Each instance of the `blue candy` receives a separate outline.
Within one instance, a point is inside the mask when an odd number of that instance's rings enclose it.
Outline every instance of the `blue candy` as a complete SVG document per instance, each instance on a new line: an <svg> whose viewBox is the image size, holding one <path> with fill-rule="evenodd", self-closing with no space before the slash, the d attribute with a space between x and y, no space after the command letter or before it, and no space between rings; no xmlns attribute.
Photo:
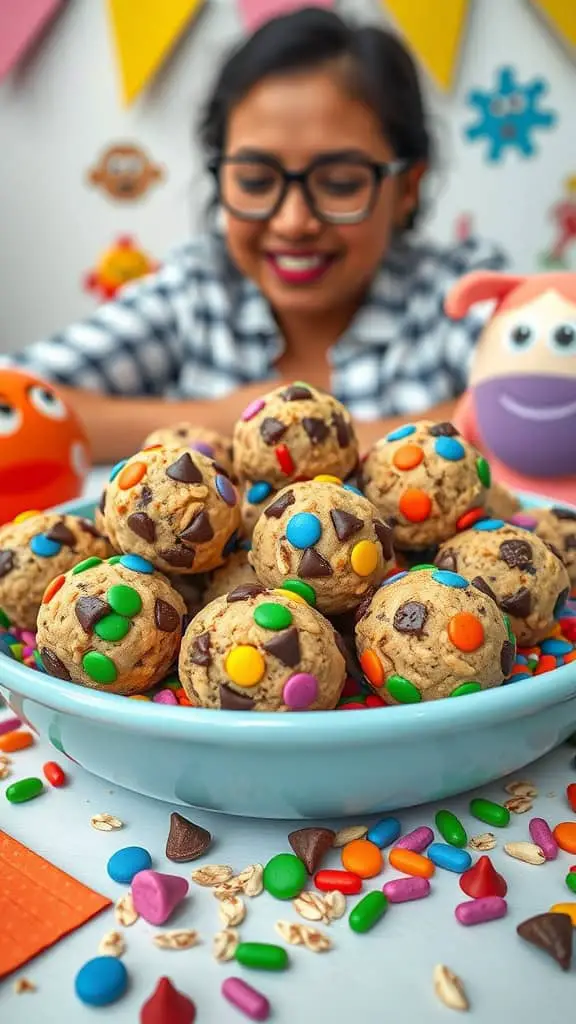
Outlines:
<svg viewBox="0 0 576 1024"><path fill-rule="evenodd" d="M232 553L236 549L238 538L238 531L235 530L230 536L225 545L222 552L223 557L226 557Z"/></svg>
<svg viewBox="0 0 576 1024"><path fill-rule="evenodd" d="M524 665L528 664L528 660L526 656L520 654L516 654L515 663L515 664L519 664Z"/></svg>
<svg viewBox="0 0 576 1024"><path fill-rule="evenodd" d="M434 445L435 452L440 457L450 461L461 461L465 456L465 449L462 443L454 437L448 436L441 436L436 438Z"/></svg>
<svg viewBox="0 0 576 1024"><path fill-rule="evenodd" d="M488 519L481 520L475 523L472 528L475 530L488 532L497 530L506 525L502 519Z"/></svg>
<svg viewBox="0 0 576 1024"><path fill-rule="evenodd" d="M471 855L467 851L448 844L440 843L433 843L428 848L426 852L430 860L438 867L457 873L461 873L470 867L472 863Z"/></svg>
<svg viewBox="0 0 576 1024"><path fill-rule="evenodd" d="M432 579L437 582L446 586L458 589L463 589L469 586L469 581L459 574L448 570L437 570L432 573Z"/></svg>
<svg viewBox="0 0 576 1024"><path fill-rule="evenodd" d="M532 679L532 674L528 672L518 673L513 675L509 677L504 681L507 683L513 683L527 679Z"/></svg>
<svg viewBox="0 0 576 1024"><path fill-rule="evenodd" d="M541 641L540 648L542 653L551 655L560 656L570 653L573 648L572 644L564 640L556 638L549 638Z"/></svg>
<svg viewBox="0 0 576 1024"><path fill-rule="evenodd" d="M120 849L110 857L107 866L107 870L110 877L115 881L122 884L130 884L135 875L141 871L150 869L152 862L150 853L142 847L133 846Z"/></svg>
<svg viewBox="0 0 576 1024"><path fill-rule="evenodd" d="M60 552L62 546L60 542L52 540L41 533L32 537L29 543L29 546L32 552L39 557L43 557L48 558L53 557Z"/></svg>
<svg viewBox="0 0 576 1024"><path fill-rule="evenodd" d="M272 492L272 487L267 481L256 481L249 489L246 496L248 501L253 504L261 504Z"/></svg>
<svg viewBox="0 0 576 1024"><path fill-rule="evenodd" d="M364 497L364 496L361 490L355 486L351 484L347 483L343 484L343 488L359 496Z"/></svg>
<svg viewBox="0 0 576 1024"><path fill-rule="evenodd" d="M303 549L313 546L320 538L322 534L322 526L319 518L311 513L303 512L294 514L289 520L286 529L286 536L289 542L296 548Z"/></svg>
<svg viewBox="0 0 576 1024"><path fill-rule="evenodd" d="M380 848L384 848L390 845L396 841L400 835L401 831L401 825L398 819L392 817L388 817L382 819L369 829L366 838Z"/></svg>
<svg viewBox="0 0 576 1024"><path fill-rule="evenodd" d="M124 459L115 464L112 469L109 478L109 482L112 482L120 472L126 464L128 460Z"/></svg>
<svg viewBox="0 0 576 1024"><path fill-rule="evenodd" d="M252 547L252 543L249 539L239 540L238 547L242 550L251 551Z"/></svg>
<svg viewBox="0 0 576 1024"><path fill-rule="evenodd" d="M415 425L406 424L389 433L386 437L386 441L390 442L402 439L413 434L416 430Z"/></svg>
<svg viewBox="0 0 576 1024"><path fill-rule="evenodd" d="M223 475L219 474L216 477L215 482L216 490L225 503L231 507L235 506L237 502L237 497L235 489L228 478Z"/></svg>
<svg viewBox="0 0 576 1024"><path fill-rule="evenodd" d="M154 566L149 561L138 555L132 554L125 554L118 559L119 563L126 568L133 571L144 574L152 574L154 571Z"/></svg>
<svg viewBox="0 0 576 1024"><path fill-rule="evenodd" d="M99 956L85 963L76 976L75 981L75 991L78 998L84 1003L90 1006L104 1006L114 1002L124 995L128 982L128 974L126 968L121 960L114 956Z"/></svg>
<svg viewBox="0 0 576 1024"><path fill-rule="evenodd" d="M408 571L403 570L386 579L380 584L380 588L387 586L395 582L408 575Z"/></svg>

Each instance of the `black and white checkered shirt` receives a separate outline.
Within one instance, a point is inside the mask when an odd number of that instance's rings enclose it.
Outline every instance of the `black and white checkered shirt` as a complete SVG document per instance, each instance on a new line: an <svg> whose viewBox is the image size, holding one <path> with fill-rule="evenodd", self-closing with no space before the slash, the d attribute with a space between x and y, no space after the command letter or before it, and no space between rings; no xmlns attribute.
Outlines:
<svg viewBox="0 0 576 1024"><path fill-rule="evenodd" d="M259 381L273 383L283 342L268 304L254 284L240 275L229 263L221 235L206 234L175 251L158 272L131 285L87 319L27 348L14 361L57 383L119 395L153 395L171 398L203 399L221 397L238 386ZM394 243L380 267L364 303L348 329L331 349L331 390L360 420L417 413L460 394L465 387L469 359L482 322L473 316L453 324L443 313L443 299L450 285L465 272L479 268L501 269L505 259L495 247L474 239L448 249L406 239Z"/></svg>

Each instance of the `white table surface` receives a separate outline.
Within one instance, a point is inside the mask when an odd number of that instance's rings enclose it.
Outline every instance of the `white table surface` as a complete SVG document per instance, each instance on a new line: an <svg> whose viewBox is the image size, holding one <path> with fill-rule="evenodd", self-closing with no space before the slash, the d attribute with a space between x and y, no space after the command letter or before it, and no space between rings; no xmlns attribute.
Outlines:
<svg viewBox="0 0 576 1024"><path fill-rule="evenodd" d="M470 1017L479 1024L503 1024L509 1022L560 1024L573 1019L576 996L576 951L572 970L564 974L554 961L516 937L516 925L529 916L548 910L553 903L575 900L563 880L575 858L561 852L558 860L536 868L507 857L503 843L528 838L528 818L542 815L552 824L573 818L565 797L565 786L576 778L572 762L575 751L566 745L514 776L532 781L540 792L530 813L515 816L506 830L496 830L498 846L489 856L508 881L508 915L503 920L464 929L454 918L454 907L465 898L456 875L437 869L429 899L392 907L370 934L355 935L344 918L325 929L335 943L332 951L318 955L298 947L289 947L290 969L278 975L249 971L233 963L219 964L212 957L211 940L220 927L216 901L209 890L192 885L189 895L165 928L196 928L203 944L186 951L159 950L151 941L157 929L141 920L125 931L129 991L116 1005L96 1010L82 1005L74 996L74 976L83 963L95 955L103 934L117 927L111 908L0 983L0 1023L5 1024L86 1024L100 1018L120 1024L137 1024L141 1006L164 974L196 1002L198 1024L232 1024L246 1019L220 996L221 980L232 975L244 978L269 996L275 1024L347 1024L358 1019L364 1024L432 1024L452 1017L432 992L433 966L444 962L463 979L471 1005ZM87 885L115 900L127 890L107 877L106 864L110 854L126 845L141 845L151 851L154 869L189 876L194 867L211 862L231 864L235 871L290 849L285 836L298 822L261 822L184 809L185 816L210 830L215 840L207 854L194 864L173 865L163 856L171 810L180 809L110 786L67 761L41 740L31 748L13 756L13 775L1 788L16 778L40 773L45 760L58 760L69 774L69 785L56 791L48 787L41 797L27 804L11 805L0 794L0 828ZM274 931L275 920L301 921L291 907L264 894L248 903L248 914L240 930L244 941L281 942ZM490 829L468 815L469 793L444 804L460 816L471 836ZM397 812L405 831L424 823L434 825L435 806ZM92 814L111 813L125 822L121 831L103 833L90 828ZM14 995L14 981L24 976L38 985L35 993ZM482 795L498 801L506 799L502 781L482 791ZM381 877L365 884L364 892L397 875L387 864ZM339 866L338 850L326 858L325 866ZM347 900L351 909L358 897Z"/></svg>

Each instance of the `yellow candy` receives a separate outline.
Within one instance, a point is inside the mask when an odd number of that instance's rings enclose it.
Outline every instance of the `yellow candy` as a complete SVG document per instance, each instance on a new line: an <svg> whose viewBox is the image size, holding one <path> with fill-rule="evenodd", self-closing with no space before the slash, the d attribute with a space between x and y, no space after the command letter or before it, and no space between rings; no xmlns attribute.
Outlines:
<svg viewBox="0 0 576 1024"><path fill-rule="evenodd" d="M576 929L576 902L569 902L565 903L560 903L553 905L550 909L551 913L565 914L570 917L573 925Z"/></svg>
<svg viewBox="0 0 576 1024"><path fill-rule="evenodd" d="M233 682L240 686L251 687L259 683L265 672L265 662L259 651L251 645L239 645L228 654L225 664L226 673Z"/></svg>
<svg viewBox="0 0 576 1024"><path fill-rule="evenodd" d="M332 484L342 485L342 480L335 475L325 474L321 474L314 477L314 481L319 482L334 483Z"/></svg>
<svg viewBox="0 0 576 1024"><path fill-rule="evenodd" d="M18 514L13 521L15 523L19 523L37 515L42 514L37 510L28 510Z"/></svg>
<svg viewBox="0 0 576 1024"><path fill-rule="evenodd" d="M144 695L138 694L134 694L136 695L129 695L129 699L143 701L150 701L150 698Z"/></svg>
<svg viewBox="0 0 576 1024"><path fill-rule="evenodd" d="M301 595L283 588L276 588L272 590L272 594L273 593L290 600L306 605L307 603L305 599Z"/></svg>
<svg viewBox="0 0 576 1024"><path fill-rule="evenodd" d="M376 568L378 564L378 548L374 542L367 540L362 540L355 545L351 553L351 564L353 569L356 574L362 577L369 576Z"/></svg>

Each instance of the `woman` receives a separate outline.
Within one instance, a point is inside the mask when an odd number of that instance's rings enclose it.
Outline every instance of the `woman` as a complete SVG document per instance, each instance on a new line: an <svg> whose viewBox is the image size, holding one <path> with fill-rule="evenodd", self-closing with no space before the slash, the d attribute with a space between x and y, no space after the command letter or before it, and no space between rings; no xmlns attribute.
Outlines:
<svg viewBox="0 0 576 1024"><path fill-rule="evenodd" d="M137 282L87 320L29 348L16 360L59 383L85 422L98 460L111 461L135 449L152 428L185 419L228 432L246 403L280 381L298 378L331 390L357 418L361 441L366 444L412 413L447 418L465 385L466 365L481 323L470 318L452 325L443 314L444 293L461 273L477 267L499 268L503 261L498 252L473 240L449 251L411 241L409 234L418 214L420 187L432 157L430 136L414 63L398 39L380 27L352 27L331 11L310 8L269 22L241 45L223 65L204 113L200 135L214 180L221 225L175 252L156 274Z"/></svg>

